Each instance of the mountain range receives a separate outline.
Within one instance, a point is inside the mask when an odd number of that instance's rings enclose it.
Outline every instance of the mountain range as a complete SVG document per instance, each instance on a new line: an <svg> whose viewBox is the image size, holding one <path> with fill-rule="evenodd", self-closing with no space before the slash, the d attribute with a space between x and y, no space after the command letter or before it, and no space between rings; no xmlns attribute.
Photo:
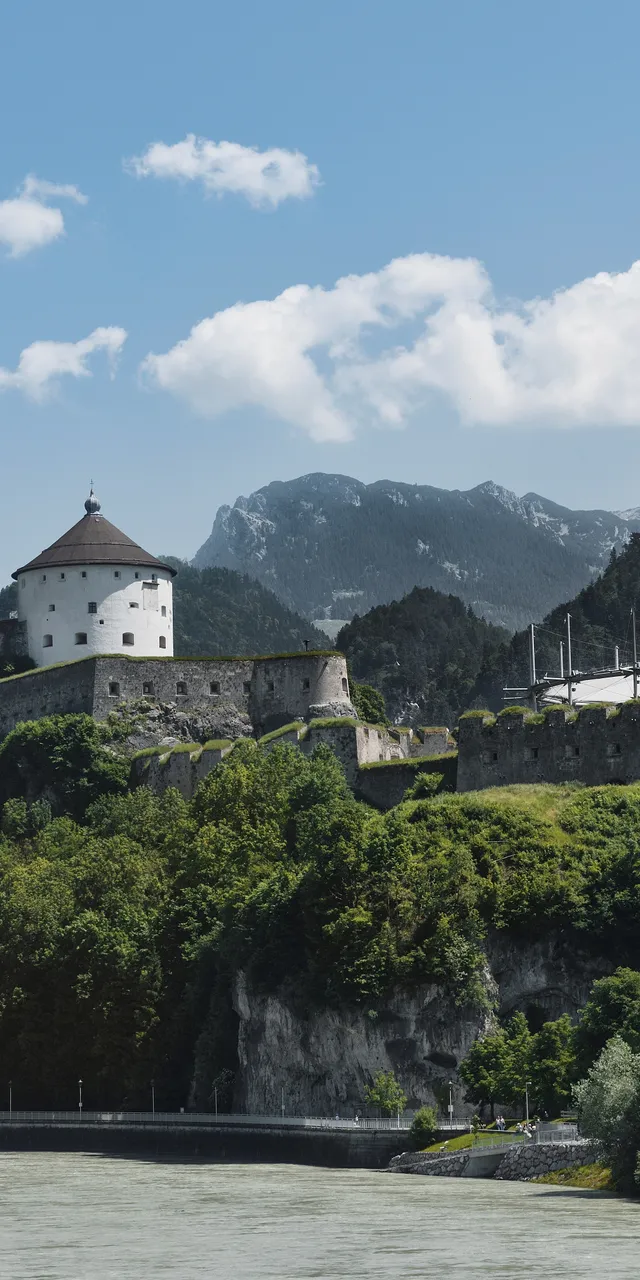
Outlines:
<svg viewBox="0 0 640 1280"><path fill-rule="evenodd" d="M402 598L417 585L456 595L473 608L475 614L513 631L545 615L561 600L573 596L606 567L612 548L621 549L640 526L640 508L625 512L570 510L532 492L522 497L490 481L464 492L384 480L369 484L341 475L315 473L287 482L276 481L217 511L211 534L193 559L195 567L221 566L248 574L273 591L291 610L313 619L334 637L343 622L378 605Z"/></svg>

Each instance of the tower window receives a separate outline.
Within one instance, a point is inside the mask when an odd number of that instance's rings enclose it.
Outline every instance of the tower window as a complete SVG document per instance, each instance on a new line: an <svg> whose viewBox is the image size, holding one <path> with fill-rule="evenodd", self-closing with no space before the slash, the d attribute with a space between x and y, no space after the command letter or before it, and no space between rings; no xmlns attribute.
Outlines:
<svg viewBox="0 0 640 1280"><path fill-rule="evenodd" d="M75 634L75 645L86 645L88 641L87 640L87 633L80 632Z"/></svg>
<svg viewBox="0 0 640 1280"><path fill-rule="evenodd" d="M100 625L104 625L104 619L100 619L99 622Z"/></svg>
<svg viewBox="0 0 640 1280"><path fill-rule="evenodd" d="M342 688L343 692L347 693L348 691L348 683L347 678L343 677L341 682L342 684Z"/></svg>
<svg viewBox="0 0 640 1280"><path fill-rule="evenodd" d="M267 684L267 692L272 693L275 691L275 683L272 681L268 681Z"/></svg>
<svg viewBox="0 0 640 1280"><path fill-rule="evenodd" d="M139 580L139 573L137 572L135 572L134 576L136 580Z"/></svg>
<svg viewBox="0 0 640 1280"><path fill-rule="evenodd" d="M129 603L129 607L135 609L139 608L139 603L135 601L130 601Z"/></svg>
<svg viewBox="0 0 640 1280"><path fill-rule="evenodd" d="M134 633L127 632L122 634L122 642L123 646L134 646Z"/></svg>
<svg viewBox="0 0 640 1280"><path fill-rule="evenodd" d="M211 681L210 684L210 693L213 695L220 695L220 683L217 681Z"/></svg>
<svg viewBox="0 0 640 1280"><path fill-rule="evenodd" d="M151 575L151 581L153 582L157 582L157 574L153 573Z"/></svg>
<svg viewBox="0 0 640 1280"><path fill-rule="evenodd" d="M47 581L47 576L46 574L42 574L41 577L40 581L43 583Z"/></svg>
<svg viewBox="0 0 640 1280"><path fill-rule="evenodd" d="M114 571L114 578L119 579L121 576L121 574L119 570L115 570L117 571Z"/></svg>
<svg viewBox="0 0 640 1280"><path fill-rule="evenodd" d="M88 602L88 614L97 614L97 602L92 602Z"/></svg>
<svg viewBox="0 0 640 1280"><path fill-rule="evenodd" d="M162 649L166 649L166 637L164 636L160 636L159 639L159 648Z"/></svg>
<svg viewBox="0 0 640 1280"><path fill-rule="evenodd" d="M87 574L86 570L82 570L84 571L81 571L81 577L86 579L87 575Z"/></svg>
<svg viewBox="0 0 640 1280"><path fill-rule="evenodd" d="M53 636L50 634L45 634L43 637L43 648L53 647Z"/></svg>
<svg viewBox="0 0 640 1280"><path fill-rule="evenodd" d="M65 580L65 574L66 573L62 572L60 574L60 579L61 581Z"/></svg>
<svg viewBox="0 0 640 1280"><path fill-rule="evenodd" d="M166 618L167 614L167 610L165 605L161 606L161 616Z"/></svg>
<svg viewBox="0 0 640 1280"><path fill-rule="evenodd" d="M251 685L250 681L247 681L243 682L243 692L246 694L250 694L251 690Z"/></svg>
<svg viewBox="0 0 640 1280"><path fill-rule="evenodd" d="M302 686L304 691L308 691L310 688L310 679L308 678L304 678Z"/></svg>
<svg viewBox="0 0 640 1280"><path fill-rule="evenodd" d="M53 604L49 604L48 608L48 612L55 612L55 604L51 603Z"/></svg>
<svg viewBox="0 0 640 1280"><path fill-rule="evenodd" d="M152 682L143 682L142 690L144 695L154 696L154 686Z"/></svg>
<svg viewBox="0 0 640 1280"><path fill-rule="evenodd" d="M179 681L176 685L176 693L179 695L187 695L187 684L183 681Z"/></svg>
<svg viewBox="0 0 640 1280"><path fill-rule="evenodd" d="M120 693L120 686L119 682L113 681L109 683L108 689L110 697L118 697Z"/></svg>

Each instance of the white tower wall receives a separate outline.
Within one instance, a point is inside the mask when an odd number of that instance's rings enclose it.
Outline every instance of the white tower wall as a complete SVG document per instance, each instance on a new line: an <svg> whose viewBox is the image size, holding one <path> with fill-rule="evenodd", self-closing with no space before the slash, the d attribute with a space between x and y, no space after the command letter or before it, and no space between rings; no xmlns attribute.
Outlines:
<svg viewBox="0 0 640 1280"><path fill-rule="evenodd" d="M18 576L18 617L26 622L29 654L39 667L91 655L112 654L146 657L173 656L172 574L160 568L154 571L133 565L75 565L24 571Z"/></svg>

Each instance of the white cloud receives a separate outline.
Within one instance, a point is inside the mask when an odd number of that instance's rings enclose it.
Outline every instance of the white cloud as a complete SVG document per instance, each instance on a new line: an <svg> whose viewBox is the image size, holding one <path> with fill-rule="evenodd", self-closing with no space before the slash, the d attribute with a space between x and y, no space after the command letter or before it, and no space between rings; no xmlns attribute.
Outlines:
<svg viewBox="0 0 640 1280"><path fill-rule="evenodd" d="M288 197L305 198L310 196L320 180L318 169L301 153L274 147L261 152L256 148L226 141L216 142L190 134L182 141L172 145L159 142L152 144L143 155L127 162L127 168L140 177L173 178L184 182L200 180L208 192L221 194L227 192L244 195L253 206L276 206Z"/></svg>
<svg viewBox="0 0 640 1280"><path fill-rule="evenodd" d="M374 424L398 427L437 396L449 402L464 423L489 425L594 426L640 426L640 261L618 274L603 272L544 298L504 307L495 300L486 271L476 260L419 254L394 260L379 272L342 278L331 290L297 284L272 300L237 304L195 325L189 336L163 355L149 354L142 368L150 382L183 398L198 412L212 417L239 406L256 405L320 440L348 440L359 426ZM412 321L413 339L391 346L393 330Z"/></svg>
<svg viewBox="0 0 640 1280"><path fill-rule="evenodd" d="M106 350L112 366L127 337L126 331L118 326L96 328L87 338L74 343L51 341L36 341L21 352L17 368L13 371L0 367L0 390L18 389L35 401L44 401L60 376L86 377L91 376L87 363L88 357L97 351Z"/></svg>
<svg viewBox="0 0 640 1280"><path fill-rule="evenodd" d="M68 198L80 204L87 204L87 197L74 186L67 184L57 184L38 179L35 175L27 175L16 196L0 202L0 243L8 246L12 257L18 257L32 250L43 246L60 237L64 232L64 220L61 210L44 203L49 197Z"/></svg>

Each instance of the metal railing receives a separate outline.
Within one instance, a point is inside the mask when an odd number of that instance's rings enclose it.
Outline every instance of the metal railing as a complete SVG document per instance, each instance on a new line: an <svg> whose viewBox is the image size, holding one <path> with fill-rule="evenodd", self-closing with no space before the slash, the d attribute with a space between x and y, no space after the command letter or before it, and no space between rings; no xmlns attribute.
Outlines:
<svg viewBox="0 0 640 1280"><path fill-rule="evenodd" d="M52 1125L150 1125L163 1126L263 1128L285 1127L290 1128L353 1130L407 1131L413 1122L413 1113L390 1117L320 1117L306 1117L282 1115L261 1115L183 1112L140 1112L104 1109L94 1111L78 1108L71 1111L54 1110L48 1111L0 1111L0 1125L17 1124ZM468 1130L469 1120L454 1120L438 1124L439 1130Z"/></svg>

